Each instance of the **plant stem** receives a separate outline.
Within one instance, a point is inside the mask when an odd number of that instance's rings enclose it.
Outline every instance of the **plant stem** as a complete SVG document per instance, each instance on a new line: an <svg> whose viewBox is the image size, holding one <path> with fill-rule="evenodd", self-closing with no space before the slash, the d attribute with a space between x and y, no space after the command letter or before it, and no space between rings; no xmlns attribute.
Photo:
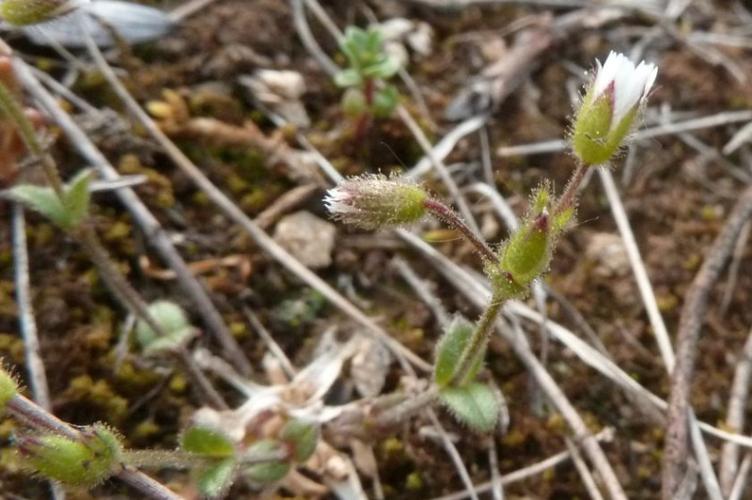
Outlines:
<svg viewBox="0 0 752 500"><path fill-rule="evenodd" d="M141 450L123 450L122 457L124 464L139 468L158 469L165 468L190 469L205 464L208 460L200 456L185 452L181 450L170 450L145 449Z"/></svg>
<svg viewBox="0 0 752 500"><path fill-rule="evenodd" d="M560 197L553 211L553 215L557 215L570 208L575 204L578 191L590 166L582 163L578 163L578 166L567 184L565 190Z"/></svg>
<svg viewBox="0 0 752 500"><path fill-rule="evenodd" d="M468 377L470 371L484 348L493 329L495 321L507 298L503 293L495 291L488 306L478 321L468 344L461 355L454 375L449 384L451 386L460 386L469 382Z"/></svg>
<svg viewBox="0 0 752 500"><path fill-rule="evenodd" d="M56 417L22 395L17 394L7 403L6 408L8 412L23 424L36 429L43 429L57 433L71 439L78 440L80 437L80 433L70 425Z"/></svg>
<svg viewBox="0 0 752 500"><path fill-rule="evenodd" d="M436 199L429 198L424 202L424 206L435 216L453 228L461 233L464 238L474 246L484 259L494 261L498 258L481 236L477 235L452 209Z"/></svg>
<svg viewBox="0 0 752 500"><path fill-rule="evenodd" d="M37 430L51 431L77 441L81 436L79 431L69 424L59 419L22 395L15 395L6 405L7 411L23 424ZM114 474L117 478L127 483L147 497L159 500L179 500L183 498L172 492L168 488L142 473L136 470L125 467L120 471Z"/></svg>
<svg viewBox="0 0 752 500"><path fill-rule="evenodd" d="M438 387L432 386L423 392L413 395L404 395L403 401L375 417L372 422L373 426L380 429L387 428L405 421L413 414L423 410L435 400L438 394Z"/></svg>
<svg viewBox="0 0 752 500"><path fill-rule="evenodd" d="M168 335L150 312L146 303L117 268L106 250L102 245L93 229L84 222L75 232L75 235L99 271L102 277L112 291L120 300L124 302L134 315L146 322L149 327L161 337ZM202 395L214 406L219 409L228 409L229 407L222 397L213 386L204 373L196 366L187 350L183 347L178 347L174 353L175 359L183 370L194 383Z"/></svg>

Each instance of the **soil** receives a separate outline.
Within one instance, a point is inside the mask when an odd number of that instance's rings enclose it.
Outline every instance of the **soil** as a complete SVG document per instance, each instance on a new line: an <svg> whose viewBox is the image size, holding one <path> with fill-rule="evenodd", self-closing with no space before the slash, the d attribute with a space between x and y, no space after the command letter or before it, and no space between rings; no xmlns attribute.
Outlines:
<svg viewBox="0 0 752 500"><path fill-rule="evenodd" d="M302 99L312 123L306 136L345 175L403 170L423 157L420 147L398 119L375 120L364 138L357 138L339 106L341 93L300 42L293 27L288 3L274 0L218 0L185 21L164 39L110 55L140 103L182 103L190 116L212 118L236 127L251 120L265 136L299 148L290 130L278 130L238 82L261 67L295 70L303 75L307 90ZM36 214L27 215L33 305L56 416L77 425L105 421L118 430L131 448L175 448L180 431L201 404L183 374L168 363L153 363L133 354L116 364L118 343L127 313L113 298L78 245ZM115 110L127 126L113 132L95 124L88 131L123 174L145 174L150 181L135 190L173 238L188 263L237 255L239 264L211 266L201 278L254 368L259 368L266 349L243 315L243 307L252 307L296 366L306 365L321 334L331 326L353 327L343 315L281 267L224 216L180 173L140 127L133 125L100 75L93 69L79 75L73 89L94 106ZM674 134L638 143L631 153L635 173L619 187L668 330L675 333L686 291L743 185L720 161L702 155ZM572 110L569 90L579 86L575 71L589 68L613 48L627 51L654 23L637 13L595 29L579 29L536 58L529 76L493 113L488 125L494 182L519 215L526 210L528 193L547 177L561 189L576 163L567 152L504 158L494 153L500 147L565 137ZM613 361L656 395L667 396L670 387L632 272L605 273L585 253L594 233L618 233L596 175L581 196L576 227L563 236L545 282L575 307L597 335ZM427 102L431 120L426 119L401 83L404 104L418 117L430 140L439 140L452 126L441 114L454 95L515 40L513 30L531 16L551 9L530 6L488 5L445 11L406 1L324 1L338 26L367 25L366 8L379 18L400 17L428 22L435 34L431 54L412 58L408 70ZM352 230L338 224L332 264L316 271L325 280L347 294L416 354L430 361L440 330L437 320L388 263L399 254L433 284L447 310L475 317L478 312L419 255L388 234ZM556 342L541 342L539 329L530 327L528 336L536 352L546 352L546 366L594 433L609 425L617 431L613 442L602 444L630 499L658 498L664 429L647 418L623 393ZM698 419L716 425L725 419L733 370L751 325L752 258L746 246L726 309L720 306L732 278L726 272L711 294L711 306L699 344L692 400ZM507 433L494 435L502 475L566 450L567 427L505 342L493 341L487 360L487 368L507 399L511 418ZM740 83L721 66L712 64L663 31L644 56L659 64L659 82L650 99L650 113L664 105L699 116L750 108L752 81ZM441 445L419 434L429 422L418 416L373 444L385 499L430 498L462 490L462 481ZM202 141L174 134L174 141L250 216L254 218L301 182L257 148L234 146L204 137ZM167 298L195 310L174 279L154 277L165 267L113 194L95 195L95 228L132 283L149 300ZM15 303L10 223L0 225L0 355L24 381L24 352ZM505 487L507 498L587 498L578 470L568 461L537 476ZM47 498L48 485L23 473L11 445L18 428L8 417L0 421L0 490L12 498ZM485 438L467 431L441 410L440 420L453 435L474 483L490 479ZM481 271L479 260L465 241L429 222L419 232L455 261ZM449 158L463 184L482 179L479 135L473 133L459 143ZM733 23L721 1L717 11L691 7L686 16L699 29L722 31ZM61 76L54 54L14 38L13 45L30 62ZM53 152L67 178L81 166L81 160L52 126ZM132 490L112 480L90 492L71 490L70 498L137 498ZM693 133L711 148L722 149L736 128L736 124ZM549 299L548 316L586 338L579 325L556 300ZM752 63L747 49L712 46L748 74ZM163 471L153 475L179 491L190 492L190 479L185 472ZM311 19L314 36L337 63L345 62L331 37ZM321 187L297 207L327 220ZM469 194L477 220L496 219L491 206ZM745 146L727 158L748 176L749 148ZM491 224L489 239L494 245L507 237L502 223ZM396 388L402 371L392 363L384 391ZM221 391L232 405L242 404L242 396L220 382ZM227 498L255 498L242 484L230 492ZM626 153L610 167L618 182L622 177ZM448 197L438 179L428 184L441 197ZM10 207L0 200L1 218L10 222ZM218 347L205 334L195 346ZM371 494L373 481L363 476L365 490ZM709 437L713 452L721 444Z"/></svg>

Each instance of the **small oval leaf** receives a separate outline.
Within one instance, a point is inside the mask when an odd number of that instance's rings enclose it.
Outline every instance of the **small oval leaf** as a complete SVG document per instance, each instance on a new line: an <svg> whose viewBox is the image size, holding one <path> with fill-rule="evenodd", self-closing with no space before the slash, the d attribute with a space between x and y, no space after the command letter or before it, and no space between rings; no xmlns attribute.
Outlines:
<svg viewBox="0 0 752 500"><path fill-rule="evenodd" d="M479 432L491 432L499 422L500 409L499 402L493 390L487 385L479 383L471 383L461 387L446 387L439 392L439 397L441 401L458 421Z"/></svg>
<svg viewBox="0 0 752 500"><path fill-rule="evenodd" d="M445 333L440 340L437 346L434 376L434 381L439 387L443 387L449 384L453 378L461 357L471 337L475 326L462 316L457 315L445 329ZM478 371L480 370L485 353L485 348L478 355L476 360L467 375L467 380L473 380Z"/></svg>
<svg viewBox="0 0 752 500"><path fill-rule="evenodd" d="M210 498L217 498L222 496L229 488L233 481L236 469L236 461L232 458L228 458L220 461L217 463L207 467L199 472L198 477L198 487L201 495Z"/></svg>
<svg viewBox="0 0 752 500"><path fill-rule="evenodd" d="M235 452L235 447L232 441L220 431L207 427L195 426L187 429L183 434L181 438L181 447L188 452L208 457L222 458L233 456Z"/></svg>

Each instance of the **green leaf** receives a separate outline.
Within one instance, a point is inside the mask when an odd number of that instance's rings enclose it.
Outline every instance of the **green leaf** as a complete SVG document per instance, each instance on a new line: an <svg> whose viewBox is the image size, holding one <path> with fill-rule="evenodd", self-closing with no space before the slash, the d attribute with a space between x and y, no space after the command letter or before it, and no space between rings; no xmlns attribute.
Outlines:
<svg viewBox="0 0 752 500"><path fill-rule="evenodd" d="M232 441L220 431L212 428L197 426L186 429L181 438L181 447L188 452L208 457L219 458L232 457L235 453L235 447Z"/></svg>
<svg viewBox="0 0 752 500"><path fill-rule="evenodd" d="M388 79L395 75L399 70L401 66L399 61L394 57L386 55L380 61L365 68L362 71L363 75L384 79Z"/></svg>
<svg viewBox="0 0 752 500"><path fill-rule="evenodd" d="M341 104L343 110L346 115L353 117L358 116L365 112L368 108L364 94L359 88L353 87L349 87L344 93L342 97Z"/></svg>
<svg viewBox="0 0 752 500"><path fill-rule="evenodd" d="M83 222L88 215L90 196L89 187L91 171L87 169L82 171L73 178L70 183L63 188L63 201L52 188L32 185L17 185L9 191L12 198L22 203L29 208L42 214L59 227L66 231L73 229Z"/></svg>
<svg viewBox="0 0 752 500"><path fill-rule="evenodd" d="M361 28L353 26L350 26L346 28L343 41L340 48L346 56L353 67L357 68L361 66L361 61L363 53L367 50L368 40L368 34Z"/></svg>
<svg viewBox="0 0 752 500"><path fill-rule="evenodd" d="M500 412L499 402L493 390L487 385L479 383L471 383L461 387L446 387L440 390L438 397L458 421L479 432L491 432L498 424Z"/></svg>
<svg viewBox="0 0 752 500"><path fill-rule="evenodd" d="M352 87L360 85L362 81L361 73L356 69L352 68L348 68L337 73L334 77L334 81L337 86L342 87Z"/></svg>
<svg viewBox="0 0 752 500"><path fill-rule="evenodd" d="M449 384L454 376L462 354L466 347L470 339L475 328L474 325L462 316L457 315L446 328L444 334L437 345L435 366L434 371L434 381L439 387L443 387ZM477 358L467 376L467 380L473 380L482 365L482 361L485 353L485 348L478 354Z"/></svg>
<svg viewBox="0 0 752 500"><path fill-rule="evenodd" d="M65 207L58 196L51 188L31 185L17 185L9 191L12 198L29 208L41 214L58 226L66 230L70 227L70 222Z"/></svg>
<svg viewBox="0 0 752 500"><path fill-rule="evenodd" d="M375 116L381 118L387 118L393 113L399 101L399 96L398 92L394 86L389 85L380 90L375 94L372 108Z"/></svg>
<svg viewBox="0 0 752 500"><path fill-rule="evenodd" d="M244 475L254 482L261 484L269 484L280 480L285 477L291 468L290 462L283 460L275 459L248 465L244 470ZM244 456L245 459L252 460L266 456L284 449L282 443L271 439L265 439L256 442L249 448Z"/></svg>
<svg viewBox="0 0 752 500"><path fill-rule="evenodd" d="M188 342L195 334L195 328L189 323L183 310L177 305L168 301L157 301L149 305L149 313L165 335L160 337L159 332L155 332L147 322L140 318L136 325L136 338L145 354L150 355L173 349Z"/></svg>
<svg viewBox="0 0 752 500"><path fill-rule="evenodd" d="M201 495L210 498L217 498L222 496L232 484L236 470L236 463L234 458L229 458L220 461L199 471L198 476L198 487Z"/></svg>
<svg viewBox="0 0 752 500"><path fill-rule="evenodd" d="M287 422L280 432L279 438L290 446L292 450L294 459L301 463L306 461L314 452L317 446L319 437L319 428L314 424L297 419L294 419Z"/></svg>
<svg viewBox="0 0 752 500"><path fill-rule="evenodd" d="M69 221L72 227L75 227L85 220L88 215L90 202L90 192L89 188L91 177L91 171L87 169L78 173L65 188L65 195L64 204Z"/></svg>

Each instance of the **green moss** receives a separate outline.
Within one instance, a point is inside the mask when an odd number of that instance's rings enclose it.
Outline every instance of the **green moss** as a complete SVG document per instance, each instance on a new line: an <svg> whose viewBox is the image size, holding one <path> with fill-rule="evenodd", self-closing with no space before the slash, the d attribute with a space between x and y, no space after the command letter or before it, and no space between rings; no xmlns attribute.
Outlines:
<svg viewBox="0 0 752 500"><path fill-rule="evenodd" d="M118 420L122 418L126 415L128 408L128 401L124 398L115 392L107 381L102 379L95 381L88 375L82 375L72 379L69 384L66 390L66 395L73 398L88 401L107 411L108 417L113 420Z"/></svg>

